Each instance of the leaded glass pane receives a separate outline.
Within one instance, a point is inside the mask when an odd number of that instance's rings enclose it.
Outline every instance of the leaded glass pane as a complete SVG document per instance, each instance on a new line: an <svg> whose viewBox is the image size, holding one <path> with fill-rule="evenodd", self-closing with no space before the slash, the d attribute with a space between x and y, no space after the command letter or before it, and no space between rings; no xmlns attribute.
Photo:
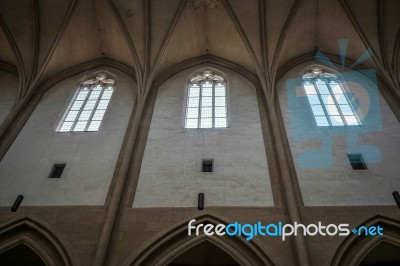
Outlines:
<svg viewBox="0 0 400 266"><path fill-rule="evenodd" d="M110 100L100 100L98 104L97 109L106 109L108 105L109 101Z"/></svg>
<svg viewBox="0 0 400 266"><path fill-rule="evenodd" d="M212 87L203 87L202 92L202 96L210 96L211 98L212 94Z"/></svg>
<svg viewBox="0 0 400 266"><path fill-rule="evenodd" d="M227 127L227 123L226 118L215 118L215 127L218 128L225 128Z"/></svg>
<svg viewBox="0 0 400 266"><path fill-rule="evenodd" d="M78 100L74 102L71 108L71 110L80 110L84 102L85 101L78 101Z"/></svg>
<svg viewBox="0 0 400 266"><path fill-rule="evenodd" d="M205 107L201 109L201 117L204 118L206 117L211 118L212 116L212 107Z"/></svg>
<svg viewBox="0 0 400 266"><path fill-rule="evenodd" d="M319 95L307 95L307 97L311 106L312 105L320 104L320 100L318 96Z"/></svg>
<svg viewBox="0 0 400 266"><path fill-rule="evenodd" d="M70 131L73 124L73 122L64 122L60 128L60 130L58 131L62 132L66 132Z"/></svg>
<svg viewBox="0 0 400 266"><path fill-rule="evenodd" d="M212 87L212 83L207 81L203 83L202 86L203 88L208 87Z"/></svg>
<svg viewBox="0 0 400 266"><path fill-rule="evenodd" d="M187 114L187 118L198 118L198 114L199 110L196 106L196 108L188 108Z"/></svg>
<svg viewBox="0 0 400 266"><path fill-rule="evenodd" d="M216 85L215 88L215 96L225 97L225 86L221 84L222 85Z"/></svg>
<svg viewBox="0 0 400 266"><path fill-rule="evenodd" d="M86 125L88 121L78 121L75 126L73 131L84 131L86 127Z"/></svg>
<svg viewBox="0 0 400 266"><path fill-rule="evenodd" d="M110 99L112 95L112 91L110 90L106 90L108 91L104 91L101 97L101 99L108 99L108 100Z"/></svg>
<svg viewBox="0 0 400 266"><path fill-rule="evenodd" d="M87 111L88 110L93 110L95 105L97 101L95 100L91 100L87 101L85 105L83 110Z"/></svg>
<svg viewBox="0 0 400 266"><path fill-rule="evenodd" d="M201 102L201 106L204 107L208 107L212 106L212 97L202 97Z"/></svg>
<svg viewBox="0 0 400 266"><path fill-rule="evenodd" d="M336 106L337 105L326 105L326 110L327 108L328 115L333 116L331 115L335 116L339 116L340 115L338 110Z"/></svg>
<svg viewBox="0 0 400 266"><path fill-rule="evenodd" d="M318 116L325 115L325 114L321 105L314 105L312 106L311 106L313 114L315 115L313 116Z"/></svg>
<svg viewBox="0 0 400 266"><path fill-rule="evenodd" d="M102 120L105 113L105 110L97 110L94 114L92 118L92 120L100 120L100 121Z"/></svg>
<svg viewBox="0 0 400 266"><path fill-rule="evenodd" d="M344 124L342 118L339 116L330 116L329 115L332 126L343 126Z"/></svg>
<svg viewBox="0 0 400 266"><path fill-rule="evenodd" d="M212 126L212 118L202 118L200 122L201 124L200 123L201 128L211 128Z"/></svg>
<svg viewBox="0 0 400 266"><path fill-rule="evenodd" d="M329 124L325 116L315 116L316 122L318 126L329 126Z"/></svg>
<svg viewBox="0 0 400 266"><path fill-rule="evenodd" d="M336 98L336 95L343 95L343 92L340 86L339 85L335 85L331 87L332 91L332 92L335 96Z"/></svg>
<svg viewBox="0 0 400 266"><path fill-rule="evenodd" d="M325 105L333 104L335 103L333 98L330 94L328 95L320 95L320 96L322 100Z"/></svg>
<svg viewBox="0 0 400 266"><path fill-rule="evenodd" d="M189 97L199 97L200 95L200 87L197 85L192 85L189 89Z"/></svg>
<svg viewBox="0 0 400 266"><path fill-rule="evenodd" d="M195 119L187 119L186 122L186 128L198 128L198 120L197 118Z"/></svg>
<svg viewBox="0 0 400 266"><path fill-rule="evenodd" d="M316 83L318 88L319 93L323 95L323 94L328 95L330 94L329 90L326 84L327 83Z"/></svg>
<svg viewBox="0 0 400 266"><path fill-rule="evenodd" d="M226 102L225 97L215 97L215 106L225 106Z"/></svg>
<svg viewBox="0 0 400 266"><path fill-rule="evenodd" d="M354 113L350 106L347 104L343 104L345 105L339 105L340 107L340 109L343 115L353 115Z"/></svg>
<svg viewBox="0 0 400 266"><path fill-rule="evenodd" d="M313 84L309 83L308 84L304 86L305 91L307 95L311 95L315 94L316 95L317 93Z"/></svg>
<svg viewBox="0 0 400 266"><path fill-rule="evenodd" d="M189 98L188 103L188 107L198 107L199 105L199 98L195 97L193 98Z"/></svg>
<svg viewBox="0 0 400 266"><path fill-rule="evenodd" d="M99 127L100 127L101 121L91 121L91 122L87 130L88 131L98 131Z"/></svg>
<svg viewBox="0 0 400 266"><path fill-rule="evenodd" d="M226 117L226 108L224 107L215 107L215 117Z"/></svg>
<svg viewBox="0 0 400 266"><path fill-rule="evenodd" d="M359 122L354 115L350 115L348 116L344 116L344 117L346 121L347 125L359 125Z"/></svg>
<svg viewBox="0 0 400 266"><path fill-rule="evenodd" d="M90 116L92 112L93 111L82 111L79 117L79 119L80 121L89 120Z"/></svg>
<svg viewBox="0 0 400 266"><path fill-rule="evenodd" d="M78 114L78 111L75 111L71 110L68 114L66 118L65 117L65 121L67 121L71 122L75 121L76 118Z"/></svg>
<svg viewBox="0 0 400 266"><path fill-rule="evenodd" d="M101 93L101 91L97 91L93 90L90 95L89 98L89 100L97 100L97 97L98 99Z"/></svg>
<svg viewBox="0 0 400 266"><path fill-rule="evenodd" d="M76 98L76 100L85 100L89 92L90 91L86 89L82 89L84 90L81 90L78 94Z"/></svg>
<svg viewBox="0 0 400 266"><path fill-rule="evenodd" d="M346 94L340 93L342 94L337 94L336 93L335 98L338 103L338 104L342 105L343 104L348 104L348 100L346 96L344 95Z"/></svg>

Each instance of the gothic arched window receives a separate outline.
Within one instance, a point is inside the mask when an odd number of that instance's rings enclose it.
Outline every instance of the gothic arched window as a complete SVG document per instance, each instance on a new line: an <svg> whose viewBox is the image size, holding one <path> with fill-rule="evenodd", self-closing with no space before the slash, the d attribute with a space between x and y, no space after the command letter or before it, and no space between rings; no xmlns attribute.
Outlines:
<svg viewBox="0 0 400 266"><path fill-rule="evenodd" d="M69 132L98 131L103 118L112 95L113 91L114 80L109 78L104 74L99 74L95 79L91 79L84 82L82 84L75 94L74 97L66 111L57 129L58 132Z"/></svg>
<svg viewBox="0 0 400 266"><path fill-rule="evenodd" d="M355 126L362 125L348 97L349 93L346 92L337 76L318 68L313 68L303 76L303 85L317 125L318 126Z"/></svg>
<svg viewBox="0 0 400 266"><path fill-rule="evenodd" d="M209 71L205 71L192 78L189 85L188 96L186 111L186 117L185 128L227 128L227 117L226 94L226 84L223 78Z"/></svg>

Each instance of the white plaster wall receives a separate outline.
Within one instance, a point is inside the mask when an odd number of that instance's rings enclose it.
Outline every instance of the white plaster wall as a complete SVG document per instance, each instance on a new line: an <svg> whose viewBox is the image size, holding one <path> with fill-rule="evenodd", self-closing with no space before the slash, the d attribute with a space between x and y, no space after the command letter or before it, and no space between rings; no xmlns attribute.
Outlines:
<svg viewBox="0 0 400 266"><path fill-rule="evenodd" d="M192 207L197 206L197 197L200 192L205 193L205 206L273 206L273 201L259 113L255 88L247 81L231 72L227 72L229 110L229 128L223 129L193 130L185 129L184 125L188 79L196 71L192 69L183 72L172 78L161 86L158 92L136 192L133 207ZM214 173L201 173L201 167L202 158L209 159L214 159Z"/></svg>
<svg viewBox="0 0 400 266"><path fill-rule="evenodd" d="M15 102L16 99L19 86L18 82L18 78L6 72L2 71L0 71L0 124L2 123L10 111Z"/></svg>
<svg viewBox="0 0 400 266"><path fill-rule="evenodd" d="M11 206L19 193L25 196L22 205L29 206L80 205L100 205L104 204L133 106L135 89L134 84L122 74L112 70L108 70L117 76L117 83L110 103L98 132L61 133L55 132L57 126L75 92L83 74L63 81L51 89L45 94L0 164L0 204ZM67 163L66 167L60 179L50 179L48 178L54 163Z"/></svg>
<svg viewBox="0 0 400 266"><path fill-rule="evenodd" d="M353 170L347 158L347 139L343 136L334 137L332 142L333 146L333 166L330 168L301 168L298 162L299 155L304 151L312 149L318 149L321 143L318 139L306 141L296 141L293 139L286 92L286 82L288 79L301 77L300 72L311 64L304 64L293 69L286 74L280 81L277 86L282 114L287 134L292 155L294 159L297 175L303 199L306 206L344 206L367 205L393 205L395 204L392 194L393 190L400 190L400 181L399 177L400 167L399 159L400 143L400 126L398 121L380 93L380 109L383 129L379 132L363 133L358 135L358 143L363 144L372 145L379 149L382 155L382 159L380 163L367 163L368 170ZM309 108L308 105L303 108Z"/></svg>

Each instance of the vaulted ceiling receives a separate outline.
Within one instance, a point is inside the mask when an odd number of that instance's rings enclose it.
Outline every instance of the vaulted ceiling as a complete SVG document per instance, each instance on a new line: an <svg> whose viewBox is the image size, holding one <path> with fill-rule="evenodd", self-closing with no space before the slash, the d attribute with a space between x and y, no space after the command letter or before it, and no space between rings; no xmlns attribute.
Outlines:
<svg viewBox="0 0 400 266"><path fill-rule="evenodd" d="M20 98L24 97L45 81L64 71L79 65L102 59L120 63L127 68L134 69L138 87L145 91L155 78L174 66L187 60L207 55L220 58L241 66L255 75L266 88L275 86L277 72L298 58L315 55L318 50L329 55L340 55L338 39L348 39L347 60L354 61L370 47L373 57L364 62L364 66L376 69L394 89L399 89L400 11L400 1L394 0L231 0L37 0L0 0L0 68L19 75L20 83ZM200 8L194 9L195 3L200 4Z"/></svg>

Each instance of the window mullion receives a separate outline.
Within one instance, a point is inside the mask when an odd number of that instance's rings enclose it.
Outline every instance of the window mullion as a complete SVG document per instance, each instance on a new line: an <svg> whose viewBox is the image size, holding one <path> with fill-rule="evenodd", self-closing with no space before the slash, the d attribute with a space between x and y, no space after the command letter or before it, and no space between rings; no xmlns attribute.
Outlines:
<svg viewBox="0 0 400 266"><path fill-rule="evenodd" d="M317 95L319 99L321 105L325 115L325 117L327 120L329 125L332 126L332 123L331 123L329 114L326 107L319 90L317 85L316 84L315 78L314 80L313 78L311 83L312 83L317 93Z"/></svg>
<svg viewBox="0 0 400 266"><path fill-rule="evenodd" d="M83 101L82 106L81 106L75 119L72 126L71 127L71 131L74 131L75 129L75 127L79 120L79 118L81 114L82 113L84 108L91 93L93 88L93 84L92 86L90 86L88 90L89 90L84 100ZM77 95L77 97L82 90L82 88L81 88ZM74 101L75 103L76 99L76 97Z"/></svg>

